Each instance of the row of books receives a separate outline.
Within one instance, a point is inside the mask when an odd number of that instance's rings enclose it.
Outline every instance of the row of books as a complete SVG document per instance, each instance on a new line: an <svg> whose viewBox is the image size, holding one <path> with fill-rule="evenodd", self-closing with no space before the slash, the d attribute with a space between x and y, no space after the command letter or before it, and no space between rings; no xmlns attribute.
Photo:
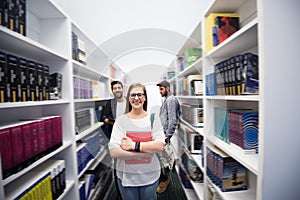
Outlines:
<svg viewBox="0 0 300 200"><path fill-rule="evenodd" d="M219 187L221 191L226 192L232 191L247 190L248 188L248 182L247 169L237 161L231 157L221 150L216 147L211 147L207 146L206 159L206 165L207 175L214 184Z"/></svg>
<svg viewBox="0 0 300 200"><path fill-rule="evenodd" d="M180 143L183 144L179 146L183 146L188 149L191 154L203 154L203 141L204 139L202 135L195 131L190 129L189 127L182 123L181 123L178 129L178 134L180 141Z"/></svg>
<svg viewBox="0 0 300 200"><path fill-rule="evenodd" d="M194 63L200 58L202 57L202 49L200 48L190 48L186 49L183 56L179 56L177 59L177 64L178 72L180 72L184 70L188 67L192 65Z"/></svg>
<svg viewBox="0 0 300 200"><path fill-rule="evenodd" d="M203 181L203 173L193 158L188 150L184 148L183 152L181 155L181 163L187 174L191 180L198 183L202 183Z"/></svg>
<svg viewBox="0 0 300 200"><path fill-rule="evenodd" d="M81 77L74 76L73 78L74 88L74 98L77 99L89 99L93 98L95 99L106 96L105 95L105 83L101 81L93 80L88 80Z"/></svg>
<svg viewBox="0 0 300 200"><path fill-rule="evenodd" d="M83 64L86 64L87 59L86 58L86 49L85 44L78 36L75 32L72 32L72 58L77 61Z"/></svg>
<svg viewBox="0 0 300 200"><path fill-rule="evenodd" d="M94 122L93 115L94 117L94 108L83 108L85 109L76 110L75 113L75 130L76 134L80 134L83 131L88 129L93 126Z"/></svg>
<svg viewBox="0 0 300 200"><path fill-rule="evenodd" d="M204 124L203 117L203 106L198 104L192 104L182 103L181 106L181 111L182 119L184 120L193 126L199 128L203 128L203 122Z"/></svg>
<svg viewBox="0 0 300 200"><path fill-rule="evenodd" d="M88 169L83 175L80 179L80 182L84 185L85 189L81 188L79 188L80 200L97 199L104 199L104 196L109 192L108 188L113 180L112 174L112 160L108 153L103 159L103 161L101 162L93 168Z"/></svg>
<svg viewBox="0 0 300 200"><path fill-rule="evenodd" d="M77 152L77 162L78 174L79 174L85 169L89 162L97 157L98 153L104 149L108 143L108 141L106 137L102 131L100 127L88 136L79 141L78 140L76 154Z"/></svg>
<svg viewBox="0 0 300 200"><path fill-rule="evenodd" d="M212 49L220 44L228 38L237 31L238 31L240 27L239 24L239 18L238 14L234 13L211 13L205 20L205 48L206 52L208 52L212 50Z"/></svg>
<svg viewBox="0 0 300 200"><path fill-rule="evenodd" d="M65 160L57 160L51 159L46 161L26 174L21 178L12 183L13 186L9 186L7 190L8 195L6 199L40 199L51 200L58 199L64 191L66 187Z"/></svg>
<svg viewBox="0 0 300 200"><path fill-rule="evenodd" d="M196 75L189 75L186 77L182 77L178 79L178 95L182 96L186 96L186 95L190 96L197 95L203 95L204 91L204 89L202 75L198 74L194 74Z"/></svg>
<svg viewBox="0 0 300 200"><path fill-rule="evenodd" d="M227 108L215 107L214 110L215 132L215 136L220 139L228 143L233 144L240 149L246 153L258 153L258 149L259 139L258 141L259 116L258 112L250 109Z"/></svg>
<svg viewBox="0 0 300 200"><path fill-rule="evenodd" d="M62 145L62 120L61 116L48 116L44 117L30 119L23 119L19 121L1 122L0 127L0 147L2 170L3 179L7 178L13 174L18 172L25 168L40 158L58 148Z"/></svg>
<svg viewBox="0 0 300 200"><path fill-rule="evenodd" d="M1 0L0 3L0 25L6 27L11 30L15 32L17 32L25 36L26 34L26 0Z"/></svg>
<svg viewBox="0 0 300 200"><path fill-rule="evenodd" d="M207 84L207 95L232 95L255 94L259 94L259 72L258 55L251 53L246 53L241 55L237 55L216 64L215 67L214 75L210 75L206 76Z"/></svg>
<svg viewBox="0 0 300 200"><path fill-rule="evenodd" d="M51 100L51 93L54 92L54 88L60 86L57 77L58 73L49 74L49 66L29 60L10 54L0 52L0 103L7 102L15 102L34 101Z"/></svg>

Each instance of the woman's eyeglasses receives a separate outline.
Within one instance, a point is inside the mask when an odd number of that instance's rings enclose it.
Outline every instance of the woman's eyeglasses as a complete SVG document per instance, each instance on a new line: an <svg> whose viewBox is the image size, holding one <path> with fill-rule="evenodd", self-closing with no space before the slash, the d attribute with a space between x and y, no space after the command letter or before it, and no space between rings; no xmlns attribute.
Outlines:
<svg viewBox="0 0 300 200"><path fill-rule="evenodd" d="M130 98L134 99L136 96L140 99L144 97L144 94L142 93L132 93L131 95L130 93Z"/></svg>

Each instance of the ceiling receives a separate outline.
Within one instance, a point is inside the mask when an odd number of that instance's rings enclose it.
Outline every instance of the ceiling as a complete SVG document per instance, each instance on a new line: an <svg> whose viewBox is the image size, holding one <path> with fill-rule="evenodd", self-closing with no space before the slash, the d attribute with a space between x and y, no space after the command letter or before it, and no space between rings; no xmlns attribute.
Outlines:
<svg viewBox="0 0 300 200"><path fill-rule="evenodd" d="M112 0L108 1L98 0L87 0L83 1L65 0L52 0L103 50L107 53L112 61L118 66L129 76L134 79L138 79L141 82L149 81L158 82L163 74L174 59L177 53L199 23L205 10L211 2L211 0L153 0L149 1L141 0Z"/></svg>

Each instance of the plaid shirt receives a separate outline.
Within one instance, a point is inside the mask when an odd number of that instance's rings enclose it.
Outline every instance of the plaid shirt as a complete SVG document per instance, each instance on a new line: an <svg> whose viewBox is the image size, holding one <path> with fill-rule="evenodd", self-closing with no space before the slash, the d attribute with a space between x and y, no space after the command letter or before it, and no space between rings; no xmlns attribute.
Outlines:
<svg viewBox="0 0 300 200"><path fill-rule="evenodd" d="M160 118L163 128L164 132L166 137L172 137L177 126L179 122L180 109L180 105L177 98L173 95L168 95L165 100L161 106L160 111Z"/></svg>

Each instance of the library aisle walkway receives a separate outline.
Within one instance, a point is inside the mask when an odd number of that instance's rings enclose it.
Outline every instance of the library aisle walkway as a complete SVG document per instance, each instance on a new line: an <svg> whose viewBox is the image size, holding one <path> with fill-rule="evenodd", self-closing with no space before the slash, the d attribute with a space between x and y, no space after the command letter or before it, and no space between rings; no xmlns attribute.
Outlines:
<svg viewBox="0 0 300 200"><path fill-rule="evenodd" d="M164 193L158 194L157 192L157 200L187 200L184 190L182 187L181 181L179 176L178 175L175 170L174 170L170 172L170 176L171 178L170 183L168 187ZM117 192L115 186L112 191L110 196L107 198L110 200L122 200L116 196Z"/></svg>

